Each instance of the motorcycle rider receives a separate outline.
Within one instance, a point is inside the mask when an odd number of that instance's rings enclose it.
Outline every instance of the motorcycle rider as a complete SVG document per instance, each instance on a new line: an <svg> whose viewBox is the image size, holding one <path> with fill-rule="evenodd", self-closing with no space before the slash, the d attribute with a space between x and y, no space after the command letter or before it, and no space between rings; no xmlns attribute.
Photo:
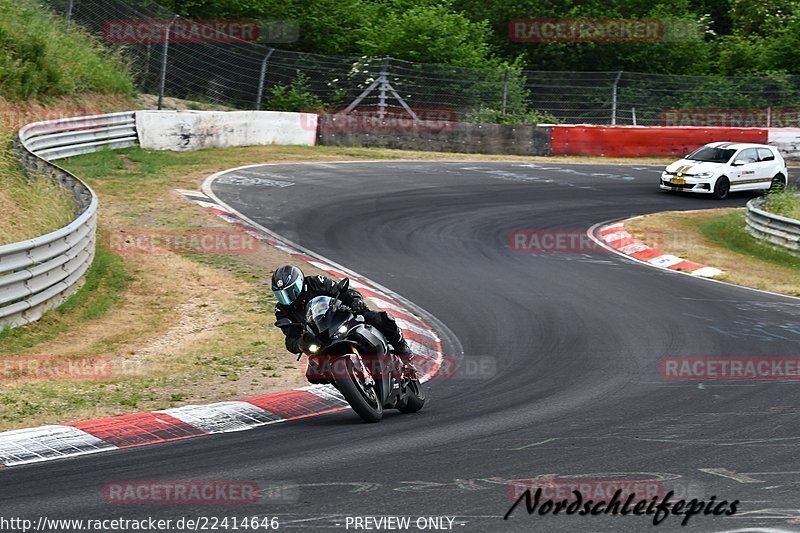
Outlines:
<svg viewBox="0 0 800 533"><path fill-rule="evenodd" d="M278 268L273 274L271 287L278 302L276 306L276 325L284 332L286 349L291 353L298 354L302 352L299 345L303 330L303 326L291 324L304 324L306 307L309 301L318 296L337 297L336 282L323 275L305 276L299 268L293 265L285 265ZM354 314L363 316L365 323L374 327L381 332L403 363L403 374L408 377L416 377L416 370L412 363L413 355L393 317L384 311L371 311L358 291L349 288L337 296L342 303L351 309Z"/></svg>

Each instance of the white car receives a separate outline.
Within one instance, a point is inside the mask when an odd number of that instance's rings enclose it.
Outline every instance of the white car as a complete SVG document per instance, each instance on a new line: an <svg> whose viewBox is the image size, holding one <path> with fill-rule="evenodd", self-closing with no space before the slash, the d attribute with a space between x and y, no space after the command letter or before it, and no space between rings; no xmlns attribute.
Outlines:
<svg viewBox="0 0 800 533"><path fill-rule="evenodd" d="M731 191L758 190L773 190L787 186L788 171L784 160L777 149L771 146L758 144L726 142L716 142L705 145L682 159L666 167L660 179L661 190L690 192L710 194L719 199L726 198Z"/></svg>

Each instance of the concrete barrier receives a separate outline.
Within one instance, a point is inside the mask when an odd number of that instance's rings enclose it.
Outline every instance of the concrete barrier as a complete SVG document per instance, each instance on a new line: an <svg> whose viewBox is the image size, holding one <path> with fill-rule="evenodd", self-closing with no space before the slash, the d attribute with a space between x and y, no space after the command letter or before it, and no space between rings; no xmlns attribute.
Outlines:
<svg viewBox="0 0 800 533"><path fill-rule="evenodd" d="M800 160L800 128L770 128L768 134L768 140L769 144L774 146L779 149L785 159L790 160Z"/></svg>
<svg viewBox="0 0 800 533"><path fill-rule="evenodd" d="M140 144L144 149L157 150L187 151L209 148L275 144L284 145L314 145L316 140L317 118L315 114L266 111L243 111L227 112L205 111L136 111L136 122Z"/></svg>
<svg viewBox="0 0 800 533"><path fill-rule="evenodd" d="M427 122L412 122L382 127L364 127L363 123L349 122L340 115L321 115L318 122L317 145L378 147L395 149L468 153L545 156L550 155L550 128L541 126L478 124L444 121L438 124Z"/></svg>
<svg viewBox="0 0 800 533"><path fill-rule="evenodd" d="M764 143L768 143L768 130L764 128L685 127L646 127L624 126L611 127L601 126L575 125L577 126L552 126L552 155L570 155L624 157L649 156L671 156L680 157L709 142L722 141Z"/></svg>

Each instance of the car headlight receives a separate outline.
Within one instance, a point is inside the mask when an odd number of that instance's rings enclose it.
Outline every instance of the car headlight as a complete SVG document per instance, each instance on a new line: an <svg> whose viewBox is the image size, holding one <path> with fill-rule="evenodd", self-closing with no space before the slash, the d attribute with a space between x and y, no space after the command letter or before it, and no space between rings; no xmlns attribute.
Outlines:
<svg viewBox="0 0 800 533"><path fill-rule="evenodd" d="M697 174L693 177L701 178L705 178L713 176L713 172L704 172L702 173Z"/></svg>

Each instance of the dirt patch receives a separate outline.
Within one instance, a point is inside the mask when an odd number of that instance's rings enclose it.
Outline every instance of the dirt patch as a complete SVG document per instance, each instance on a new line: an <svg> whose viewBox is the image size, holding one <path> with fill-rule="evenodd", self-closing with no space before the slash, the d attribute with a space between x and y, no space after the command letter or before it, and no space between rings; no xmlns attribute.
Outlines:
<svg viewBox="0 0 800 533"><path fill-rule="evenodd" d="M237 110L234 108L219 104L199 102L170 97L164 97L162 101L162 109L167 110L204 110L227 111ZM158 95L145 94L141 94L136 97L137 109L158 109Z"/></svg>

